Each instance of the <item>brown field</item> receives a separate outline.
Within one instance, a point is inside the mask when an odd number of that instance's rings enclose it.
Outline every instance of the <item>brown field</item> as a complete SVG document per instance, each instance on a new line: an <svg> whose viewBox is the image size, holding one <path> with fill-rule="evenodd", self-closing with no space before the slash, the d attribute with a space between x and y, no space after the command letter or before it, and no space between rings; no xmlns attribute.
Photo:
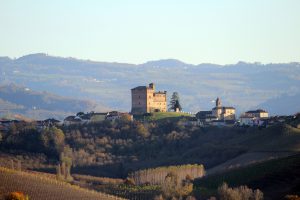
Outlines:
<svg viewBox="0 0 300 200"><path fill-rule="evenodd" d="M100 200L122 200L122 198L117 197L103 193L98 192L81 188L78 186L72 185L65 182L59 181L53 178L42 175L44 174L39 174L27 172L21 172L5 168L0 167L0 199L3 199L4 195L8 194L9 192L18 191L22 192L28 195L31 200L70 200L91 200L95 199Z"/></svg>

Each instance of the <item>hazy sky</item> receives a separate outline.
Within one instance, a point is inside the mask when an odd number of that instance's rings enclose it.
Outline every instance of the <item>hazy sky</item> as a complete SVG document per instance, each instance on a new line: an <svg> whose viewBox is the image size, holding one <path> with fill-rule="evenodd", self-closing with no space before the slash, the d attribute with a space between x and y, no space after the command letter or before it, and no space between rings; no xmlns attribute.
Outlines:
<svg viewBox="0 0 300 200"><path fill-rule="evenodd" d="M190 63L203 63L207 62L222 64L235 63L241 60L248 62L260 61L264 63L300 61L300 0L176 0L47 0L0 0L0 56L18 57L27 54L41 52L59 56L72 57L102 61L110 61L140 63L150 60L166 58L175 58Z"/></svg>

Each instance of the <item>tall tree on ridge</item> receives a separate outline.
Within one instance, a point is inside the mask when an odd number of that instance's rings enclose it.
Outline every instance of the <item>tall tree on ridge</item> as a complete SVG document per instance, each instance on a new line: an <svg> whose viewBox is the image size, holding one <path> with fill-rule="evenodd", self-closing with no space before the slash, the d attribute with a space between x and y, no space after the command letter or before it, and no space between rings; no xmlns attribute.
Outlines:
<svg viewBox="0 0 300 200"><path fill-rule="evenodd" d="M180 105L180 100L178 92L173 92L170 102L169 106L169 110L172 110L176 112L177 110L180 111L182 110L181 103Z"/></svg>

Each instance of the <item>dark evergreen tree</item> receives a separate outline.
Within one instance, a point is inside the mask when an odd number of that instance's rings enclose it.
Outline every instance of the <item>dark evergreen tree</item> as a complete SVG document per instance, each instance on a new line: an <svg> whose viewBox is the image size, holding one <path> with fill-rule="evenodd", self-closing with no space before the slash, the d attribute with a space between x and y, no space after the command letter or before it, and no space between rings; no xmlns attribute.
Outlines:
<svg viewBox="0 0 300 200"><path fill-rule="evenodd" d="M180 105L180 100L178 92L173 92L170 102L169 106L169 110L170 110L176 111L178 109L180 111L182 110L181 103Z"/></svg>

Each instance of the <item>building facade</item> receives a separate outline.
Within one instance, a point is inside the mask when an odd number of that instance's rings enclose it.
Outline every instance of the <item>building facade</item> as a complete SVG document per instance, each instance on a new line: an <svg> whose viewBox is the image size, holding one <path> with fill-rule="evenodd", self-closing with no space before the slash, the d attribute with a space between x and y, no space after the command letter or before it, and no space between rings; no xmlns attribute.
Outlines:
<svg viewBox="0 0 300 200"><path fill-rule="evenodd" d="M131 113L134 114L139 114L155 112L166 112L167 110L167 92L165 91L160 91L156 92L154 83L150 83L149 86L139 86L132 89L131 90L132 102L132 106Z"/></svg>
<svg viewBox="0 0 300 200"><path fill-rule="evenodd" d="M245 112L244 116L250 117L263 118L268 118L269 116L268 112L262 109L257 109L259 110L252 110Z"/></svg>
<svg viewBox="0 0 300 200"><path fill-rule="evenodd" d="M212 109L212 113L213 115L214 116L220 120L235 120L235 108L233 107L225 107L221 105L221 101L218 97L216 100L216 106Z"/></svg>
<svg viewBox="0 0 300 200"><path fill-rule="evenodd" d="M218 97L215 102L216 102L216 104L214 108L212 110L208 111L199 111L196 115L196 116L200 121L204 125L223 126L233 126L235 123L235 118L236 120L235 113L235 108L233 107L226 107L222 106L221 101Z"/></svg>

